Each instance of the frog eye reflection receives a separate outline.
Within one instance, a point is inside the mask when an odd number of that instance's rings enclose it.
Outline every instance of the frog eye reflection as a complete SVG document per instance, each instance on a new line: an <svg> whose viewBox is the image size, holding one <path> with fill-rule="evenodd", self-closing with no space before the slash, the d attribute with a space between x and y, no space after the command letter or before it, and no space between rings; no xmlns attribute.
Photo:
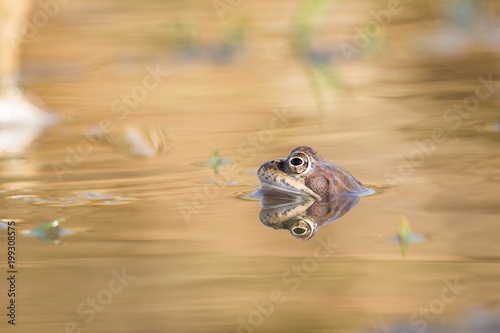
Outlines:
<svg viewBox="0 0 500 333"><path fill-rule="evenodd" d="M296 227L292 229L292 233L298 236L305 234L307 231L308 233L308 229L307 229L304 227L298 226L300 227Z"/></svg>
<svg viewBox="0 0 500 333"><path fill-rule="evenodd" d="M307 170L308 164L308 159L304 157L300 156L295 156L291 158L290 158L288 162L288 167L291 173L300 174Z"/></svg>
<svg viewBox="0 0 500 333"><path fill-rule="evenodd" d="M315 233L315 228L306 220L299 220L297 221L296 221L291 225L289 229L292 235L297 239L301 240L305 240L309 239L313 237Z"/></svg>

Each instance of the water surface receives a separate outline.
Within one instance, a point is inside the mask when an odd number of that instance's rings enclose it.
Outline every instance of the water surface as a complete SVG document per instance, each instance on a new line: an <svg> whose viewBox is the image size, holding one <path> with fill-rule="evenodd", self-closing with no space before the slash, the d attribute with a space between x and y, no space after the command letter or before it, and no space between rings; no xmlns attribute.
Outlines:
<svg viewBox="0 0 500 333"><path fill-rule="evenodd" d="M1 184L2 220L16 220L19 231L32 229L58 218L66 219L62 226L73 233L63 236L61 245L18 234L18 328L21 332L61 332L76 325L84 332L279 332L358 332L366 328L377 331L397 319L407 321L425 318L422 308L431 308L436 319L425 322L451 324L474 307L498 308L500 281L499 241L500 181L497 126L499 85L491 84L492 93L469 112L453 113L453 105L474 96L482 78L497 78L499 59L497 50L474 44L462 55L438 56L417 42L423 33L439 32L440 6L423 3L395 15L385 30L387 43L381 56L344 61L334 66L344 85L322 86L320 108L307 68L290 47L290 29L301 2L242 2L221 21L211 3L125 2L72 1L24 46L23 75L27 88L44 100L47 108L60 115L63 121L51 128L21 157L1 160ZM259 222L260 203L240 198L258 187L256 169L266 160L285 156L300 144L313 146L325 159L342 165L363 182L381 188L377 195L363 197L353 210L339 220L324 227L310 241L297 241L286 231L269 229ZM351 39L369 17L370 10L386 8L384 1L355 3L339 2L321 19L315 41L319 47ZM216 57L227 22L243 18L248 30L242 50L229 61ZM132 154L122 142L132 128L133 133L164 133L162 150L156 154ZM202 50L194 60L186 59L176 42L175 24L180 20L191 26ZM397 234L401 215L406 216L414 233L426 236L426 241L410 245L405 258L392 238ZM215 150L231 163L221 164L218 176L207 163ZM446 301L440 299L450 285L459 285ZM99 136L98 128L113 138ZM4 291L0 301L7 305Z"/></svg>

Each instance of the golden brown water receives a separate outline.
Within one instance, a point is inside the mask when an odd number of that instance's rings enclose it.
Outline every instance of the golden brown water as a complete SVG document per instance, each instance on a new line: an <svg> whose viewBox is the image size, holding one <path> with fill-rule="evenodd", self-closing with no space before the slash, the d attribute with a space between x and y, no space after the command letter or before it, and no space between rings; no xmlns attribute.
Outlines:
<svg viewBox="0 0 500 333"><path fill-rule="evenodd" d="M66 219L62 226L74 232L57 245L18 235L17 332L111 332L358 332L366 328L378 333L397 318L421 328L424 322L451 324L473 307L498 308L500 284L499 164L498 95L499 50L472 40L463 53L451 55L423 51L423 39L442 28L439 5L401 1L402 10L386 25L383 53L372 58L343 61L335 68L344 85L321 87L322 111L306 68L290 49L290 30L301 2L241 1L220 20L211 2L108 2L75 0L61 6L60 10L24 44L22 73L27 88L42 98L48 109L62 116L62 122L48 130L22 158L1 160L1 219L16 219L18 230L27 230L61 217ZM260 204L239 197L258 188L256 169L269 158L284 157L298 145L311 145L327 160L343 165L362 182L380 187L377 195L362 198L354 209L337 222L323 227L311 241L298 242L288 232L264 227L259 220ZM208 47L219 42L227 23L242 17L248 29L244 48L233 62L218 65L206 57L182 62L175 46L175 24L180 20L193 25L194 35ZM325 46L352 39L373 11L388 8L384 1L339 2L322 16L314 43ZM167 135L166 152L150 158L131 156L86 135L100 125L117 133L132 125L143 130L160 127ZM409 220L413 232L426 236L426 242L411 244L404 260L398 244L388 240L397 233L401 214ZM205 164L215 150L232 163L222 166L218 184L210 167ZM7 284L2 276L0 304L7 307ZM91 199L87 192L109 193L112 199ZM494 18L494 2L483 2L489 15ZM0 255L4 263L7 244L2 238ZM13 330L2 315L1 329ZM18 195L32 195L37 200L24 200ZM454 104L462 104L461 111L453 111ZM74 200L79 193L88 199Z"/></svg>

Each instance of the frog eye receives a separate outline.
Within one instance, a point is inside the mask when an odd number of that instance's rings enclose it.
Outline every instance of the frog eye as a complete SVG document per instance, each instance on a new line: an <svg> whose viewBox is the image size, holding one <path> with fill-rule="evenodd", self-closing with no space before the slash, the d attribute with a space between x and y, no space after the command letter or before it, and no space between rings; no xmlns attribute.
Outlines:
<svg viewBox="0 0 500 333"><path fill-rule="evenodd" d="M297 174L301 174L305 172L307 170L309 162L307 158L308 157L297 155L290 158L289 157L288 164L288 168L291 173Z"/></svg>
<svg viewBox="0 0 500 333"><path fill-rule="evenodd" d="M301 219L301 220L296 221L291 225L289 229L292 235L296 238L300 240L305 240L309 239L313 237L316 231L316 229L311 223L306 220Z"/></svg>
<svg viewBox="0 0 500 333"><path fill-rule="evenodd" d="M303 164L304 164L304 162L301 158L295 157L290 160L290 164L292 164L294 166L299 166Z"/></svg>

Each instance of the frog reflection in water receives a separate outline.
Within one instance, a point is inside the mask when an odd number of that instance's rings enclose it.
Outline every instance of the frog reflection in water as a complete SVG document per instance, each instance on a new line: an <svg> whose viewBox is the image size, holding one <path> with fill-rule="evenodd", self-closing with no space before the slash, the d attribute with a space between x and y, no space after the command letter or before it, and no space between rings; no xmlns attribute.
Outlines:
<svg viewBox="0 0 500 333"><path fill-rule="evenodd" d="M261 196L262 209L260 215L260 219L264 225L276 229L288 229L295 238L302 240L312 239L319 228L340 218L352 209L358 202L360 196L374 193L371 189L365 187L346 170L340 166L323 160L312 147L303 146L294 149L286 159L278 159L265 162L258 171L258 176L262 184L261 188L258 192Z"/></svg>
<svg viewBox="0 0 500 333"><path fill-rule="evenodd" d="M258 176L262 184L263 190L274 190L287 193L293 195L304 195L309 196L316 200L330 201L341 195L355 195L360 196L373 193L373 191L365 187L357 180L345 169L338 165L323 160L313 148L306 146L302 146L293 150L286 159L276 159L265 162L258 170Z"/></svg>
<svg viewBox="0 0 500 333"><path fill-rule="evenodd" d="M351 195L342 195L331 201L319 201L309 198L302 201L284 201L283 198L275 198L269 193L264 193L261 202L263 207L260 213L260 219L263 224L271 228L278 229L288 229L294 238L301 240L307 240L314 237L319 228L327 224L339 219L351 210L359 202L359 196Z"/></svg>

